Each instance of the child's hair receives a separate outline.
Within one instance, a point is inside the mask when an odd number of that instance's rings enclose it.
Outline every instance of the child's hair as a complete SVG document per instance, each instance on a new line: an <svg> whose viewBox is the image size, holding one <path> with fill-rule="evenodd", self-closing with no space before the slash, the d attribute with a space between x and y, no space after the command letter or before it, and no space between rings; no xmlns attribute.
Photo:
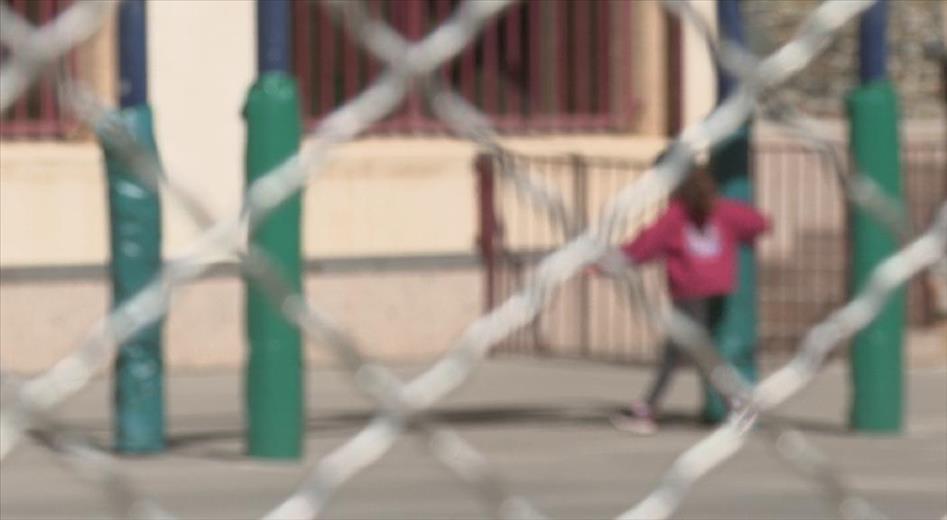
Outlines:
<svg viewBox="0 0 947 520"><path fill-rule="evenodd" d="M683 204L691 220L700 227L703 227L712 211L717 197L716 183L709 171L709 162L706 156L699 156L692 162L690 174L674 191L670 196ZM658 163L669 153L665 150L655 159L654 164Z"/></svg>
<svg viewBox="0 0 947 520"><path fill-rule="evenodd" d="M672 196L683 204L691 220L699 227L703 227L713 210L717 195L716 184L712 176L706 166L696 166L690 175L674 192Z"/></svg>

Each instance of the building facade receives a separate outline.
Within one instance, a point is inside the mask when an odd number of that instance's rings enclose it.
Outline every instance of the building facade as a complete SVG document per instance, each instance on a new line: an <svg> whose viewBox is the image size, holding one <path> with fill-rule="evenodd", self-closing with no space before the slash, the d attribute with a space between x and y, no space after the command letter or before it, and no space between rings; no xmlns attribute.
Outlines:
<svg viewBox="0 0 947 520"><path fill-rule="evenodd" d="M446 135L416 95L368 136L337 147L304 196L303 247L311 269L306 284L313 302L349 327L372 355L422 360L443 351L464 326L482 311L482 286L476 260L475 145ZM525 1L488 26L478 40L439 74L494 120L505 145L520 152L544 155L581 154L648 161L664 146L668 134L705 116L716 102L713 62L696 31L672 22L657 1L543 2ZM107 308L108 229L103 157L92 135L58 110L51 85L45 83L3 118L0 163L0 341L0 363L15 370L37 371L62 356ZM255 74L255 7L250 0L149 1L148 6L148 80L159 152L169 177L198 196L217 218L239 210L243 185L244 127L240 111ZM321 117L365 88L382 71L312 2L293 2L293 64L301 88L301 113L307 128L313 128ZM213 276L181 290L167 322L167 359L172 368L240 365L244 350L241 282L233 276ZM75 75L111 103L117 94L115 20L111 21L67 60ZM401 0L370 5L410 39L417 39L451 13L454 0ZM180 210L164 207L164 254L178 255L197 233ZM63 0L12 0L11 5L39 23L69 5ZM715 2L699 0L693 4L714 25Z"/></svg>

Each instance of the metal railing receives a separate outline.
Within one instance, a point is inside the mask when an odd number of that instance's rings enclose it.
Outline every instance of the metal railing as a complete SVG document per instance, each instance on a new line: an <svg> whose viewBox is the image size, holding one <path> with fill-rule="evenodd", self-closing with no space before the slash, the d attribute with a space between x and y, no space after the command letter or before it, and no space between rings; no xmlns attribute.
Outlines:
<svg viewBox="0 0 947 520"><path fill-rule="evenodd" d="M51 78L42 78L17 101L9 111L0 117L0 138L9 139L29 139L61 137L77 126L74 120L67 111L61 108L56 92L55 80ZM44 25L57 17L74 0L9 0L9 4L13 11L35 24ZM0 66L4 64L11 50L0 46ZM64 60L63 66L71 67L75 65L74 57L71 53Z"/></svg>
<svg viewBox="0 0 947 520"><path fill-rule="evenodd" d="M923 142L911 143L902 150L902 168L904 172L904 190L912 233L920 233L936 213L938 206L947 200L947 146L941 138ZM925 325L929 324L939 316L934 301L933 286L922 278L913 281L908 286L908 318L912 324Z"/></svg>
<svg viewBox="0 0 947 520"><path fill-rule="evenodd" d="M630 124L630 96L631 12L629 2L552 0L530 0L511 7L486 25L482 33L455 60L439 67L439 76L490 117L503 132L592 131L623 129ZM294 4L294 71L299 79L304 116L315 122L376 80L383 69L378 59L364 50L315 3L298 0ZM414 41L444 21L460 2L456 0L372 0L366 3L373 14L384 20L408 40ZM419 93L410 94L405 105L372 128L374 132L407 133L439 132L446 129L422 102Z"/></svg>

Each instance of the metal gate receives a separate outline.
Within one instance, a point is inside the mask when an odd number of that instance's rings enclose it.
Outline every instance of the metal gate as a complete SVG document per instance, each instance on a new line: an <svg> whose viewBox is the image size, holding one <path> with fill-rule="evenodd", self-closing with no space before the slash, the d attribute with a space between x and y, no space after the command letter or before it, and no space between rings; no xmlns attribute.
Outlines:
<svg viewBox="0 0 947 520"><path fill-rule="evenodd" d="M795 351L805 330L843 302L848 289L847 209L839 181L826 157L800 144L783 142L762 142L754 144L753 175L756 205L773 219L773 232L757 244L760 348L764 358L783 357ZM498 352L583 358L612 362L637 363L652 361L663 336L646 321L644 313L619 294L608 280L580 275L564 285L538 319L496 348ZM478 242L484 268L485 308L493 308L521 287L540 258L566 242L566 231L556 228L552 220L533 208L496 173L492 159L482 155L477 161L479 221ZM513 156L513 166L536 182L562 194L566 206L582 221L594 218L609 196L642 173L648 164L632 161L573 155L569 156ZM928 223L937 204L947 198L947 167L943 142L910 143L902 152L905 198L913 224ZM929 301L922 278L909 287L909 318L915 324L931 320ZM662 269L658 265L645 268L644 278L650 304L667 305ZM656 201L643 215L629 221L627 237L662 209L667 201Z"/></svg>

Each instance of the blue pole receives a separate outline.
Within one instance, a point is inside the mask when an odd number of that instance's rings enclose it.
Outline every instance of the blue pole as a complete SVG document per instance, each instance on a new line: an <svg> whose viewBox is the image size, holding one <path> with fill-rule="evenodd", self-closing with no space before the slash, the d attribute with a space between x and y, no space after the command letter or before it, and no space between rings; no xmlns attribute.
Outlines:
<svg viewBox="0 0 947 520"><path fill-rule="evenodd" d="M753 247L741 246L738 257L738 281L734 292L723 298L719 305L713 305L713 335L721 357L738 370L743 377L752 382L757 380L757 370L755 356L757 342L756 265ZM750 126L748 122L714 150L711 157L711 170L718 184L720 194L727 198L750 202L754 199L750 175ZM740 0L719 0L716 4L721 38L740 46L745 46L746 39L740 7ZM705 382L705 399L703 419L709 422L719 422L725 417L728 407L723 398ZM737 87L737 80L718 67L717 73L718 101L725 99Z"/></svg>
<svg viewBox="0 0 947 520"><path fill-rule="evenodd" d="M859 28L859 76L862 84L866 84L886 78L887 44L886 32L887 26L887 16L888 2L884 0L879 0L861 16Z"/></svg>
<svg viewBox="0 0 947 520"><path fill-rule="evenodd" d="M127 0L121 4L119 15L119 64L120 86L120 104L122 108L146 104L148 99L147 76L147 28L146 5L144 0Z"/></svg>
<svg viewBox="0 0 947 520"><path fill-rule="evenodd" d="M746 39L740 7L740 0L718 0L717 5L717 9L718 21L721 39L725 39L742 46L746 46ZM718 100L722 100L728 96L734 89L736 85L736 80L729 74L718 68L717 74Z"/></svg>
<svg viewBox="0 0 947 520"><path fill-rule="evenodd" d="M111 277L113 305L120 305L134 296L152 281L161 268L161 214L159 197L150 185L138 177L126 161L127 156L103 138L106 163L110 221ZM119 452L140 454L164 451L164 422L162 336L162 321L157 320L121 344L115 362L114 393L114 425L115 447ZM120 91L118 116L141 148L156 153L151 111L147 103L147 33L146 4L144 0L126 0L120 7L118 33Z"/></svg>
<svg viewBox="0 0 947 520"><path fill-rule="evenodd" d="M290 5L289 0L257 0L257 24L258 52L257 59L258 73L262 75L268 72L290 72Z"/></svg>

